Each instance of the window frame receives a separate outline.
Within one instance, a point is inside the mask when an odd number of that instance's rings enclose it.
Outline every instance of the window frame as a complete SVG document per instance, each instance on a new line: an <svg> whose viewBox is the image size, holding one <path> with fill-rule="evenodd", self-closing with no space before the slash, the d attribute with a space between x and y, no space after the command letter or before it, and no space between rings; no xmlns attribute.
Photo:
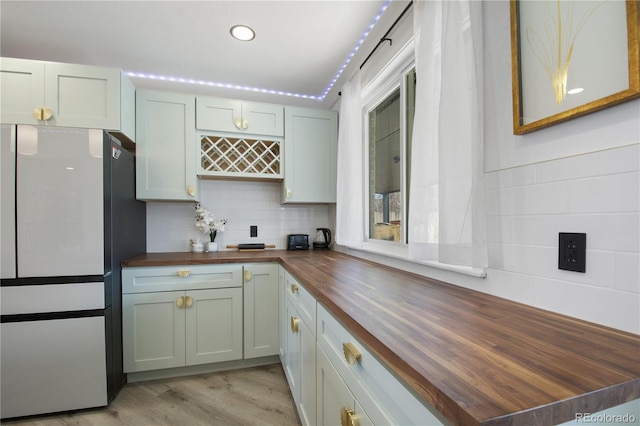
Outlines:
<svg viewBox="0 0 640 426"><path fill-rule="evenodd" d="M364 231L363 248L404 257L406 253L408 237L407 232L408 207L407 168L406 158L407 150L407 134L412 129L407 129L407 110L406 106L407 84L407 76L415 67L415 61L413 47L413 43L409 43L394 59L363 88L361 97L362 105L361 116L363 120L363 134L364 184L364 221L365 227ZM397 89L400 89L400 127L401 185L402 211L401 220L400 241L388 241L371 238L370 219L370 185L369 142L369 114Z"/></svg>

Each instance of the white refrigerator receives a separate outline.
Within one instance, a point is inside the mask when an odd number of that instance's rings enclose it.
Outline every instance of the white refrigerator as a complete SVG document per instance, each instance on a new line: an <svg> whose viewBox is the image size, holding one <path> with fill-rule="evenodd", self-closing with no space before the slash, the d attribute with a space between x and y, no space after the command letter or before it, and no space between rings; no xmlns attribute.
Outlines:
<svg viewBox="0 0 640 426"><path fill-rule="evenodd" d="M0 388L0 417L4 419L107 405L126 381L122 372L120 262L146 250L146 204L135 200L135 184L134 157L101 130L2 125L0 136L2 191L0 210L0 251L2 255L0 274L1 305Z"/></svg>

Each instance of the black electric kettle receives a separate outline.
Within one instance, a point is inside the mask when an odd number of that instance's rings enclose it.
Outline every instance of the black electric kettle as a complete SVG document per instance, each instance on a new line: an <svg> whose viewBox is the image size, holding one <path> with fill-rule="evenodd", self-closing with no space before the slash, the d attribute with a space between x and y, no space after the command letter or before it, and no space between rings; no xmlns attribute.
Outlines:
<svg viewBox="0 0 640 426"><path fill-rule="evenodd" d="M314 249L329 249L332 239L331 235L331 231L327 228L316 228L316 234L314 239L313 244Z"/></svg>

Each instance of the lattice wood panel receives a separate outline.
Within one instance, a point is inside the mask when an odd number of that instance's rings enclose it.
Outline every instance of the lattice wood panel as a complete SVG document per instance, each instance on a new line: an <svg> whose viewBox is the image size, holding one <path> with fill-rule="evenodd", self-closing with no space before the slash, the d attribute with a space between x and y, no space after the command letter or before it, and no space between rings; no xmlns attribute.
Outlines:
<svg viewBox="0 0 640 426"><path fill-rule="evenodd" d="M201 156L201 168L203 173L213 175L217 174L229 176L234 174L269 177L281 177L281 141L273 141L257 139L251 139L204 135L200 140Z"/></svg>

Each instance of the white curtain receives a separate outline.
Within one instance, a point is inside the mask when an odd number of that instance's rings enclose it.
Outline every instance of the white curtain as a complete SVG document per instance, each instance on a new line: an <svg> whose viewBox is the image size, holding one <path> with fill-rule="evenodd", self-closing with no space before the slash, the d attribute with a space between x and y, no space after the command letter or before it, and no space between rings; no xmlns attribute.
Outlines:
<svg viewBox="0 0 640 426"><path fill-rule="evenodd" d="M336 243L351 247L362 247L364 231L364 202L363 198L364 178L362 127L362 119L360 70L343 86L342 90L339 119L337 174L336 232Z"/></svg>
<svg viewBox="0 0 640 426"><path fill-rule="evenodd" d="M417 82L415 114L412 142L409 212L408 224L409 256L414 259L474 267L486 267L487 261L485 242L482 103L482 2L471 0L443 1L420 1L414 1L414 29Z"/></svg>

